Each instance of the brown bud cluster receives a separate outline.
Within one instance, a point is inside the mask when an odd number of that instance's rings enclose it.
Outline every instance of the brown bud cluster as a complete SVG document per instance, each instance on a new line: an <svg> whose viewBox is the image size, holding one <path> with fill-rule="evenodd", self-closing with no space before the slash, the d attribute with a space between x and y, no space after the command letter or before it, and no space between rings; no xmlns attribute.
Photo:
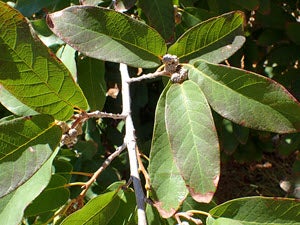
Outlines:
<svg viewBox="0 0 300 225"><path fill-rule="evenodd" d="M165 71L171 74L171 78L170 78L173 83L181 83L186 80L187 80L188 76L187 70L180 65L178 57L174 55L167 54L163 56L162 61L164 63L165 67Z"/></svg>

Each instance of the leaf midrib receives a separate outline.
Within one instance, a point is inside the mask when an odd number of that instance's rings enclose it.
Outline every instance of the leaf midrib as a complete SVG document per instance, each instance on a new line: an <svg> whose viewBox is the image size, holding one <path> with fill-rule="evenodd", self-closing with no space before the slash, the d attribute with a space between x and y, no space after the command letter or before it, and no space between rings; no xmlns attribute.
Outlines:
<svg viewBox="0 0 300 225"><path fill-rule="evenodd" d="M73 108L74 106L70 103L62 98L61 97L58 92L57 94L52 87L48 85L48 83L44 81L38 73L29 65L27 63L24 59L20 57L20 56L15 49L6 42L5 41L1 35L3 43L11 49L14 53L20 60L24 65L26 65L29 70L30 71L37 77L38 77L41 82L42 83L50 90L52 94L55 94L58 98L59 99L64 102L68 105L72 107ZM48 63L50 61L46 58L44 58L47 62ZM32 43L30 43L31 51L32 49ZM19 44L17 42L15 47ZM63 83L62 83L60 90L61 90ZM63 81L64 83L65 79L63 79ZM9 62L13 62L15 61L11 61ZM22 72L21 72L19 73L24 73ZM17 25L16 28L17 30ZM47 73L49 72L48 70Z"/></svg>
<svg viewBox="0 0 300 225"><path fill-rule="evenodd" d="M209 80L213 83L219 85L217 86L222 86L225 90L229 90L241 96L254 101L255 102L259 104L269 108L277 112L282 116L285 117L281 112L271 106L274 104L264 104L255 99L236 91L236 90L229 87L221 83L220 83L213 79L209 76L204 73L203 72L192 65L189 64L188 67L192 67L192 69L194 69L198 72L204 77ZM292 123L291 120L290 122Z"/></svg>
<svg viewBox="0 0 300 225"><path fill-rule="evenodd" d="M119 43L125 43L127 45L132 46L139 50L146 52L151 55L157 57L155 58L160 58L152 52L150 52L150 50L142 48L142 47L135 45L120 38L114 36L110 36L104 33L99 32L94 30L88 29L84 29L83 27L79 26L76 24L68 23L64 21L62 21L59 23L79 28L83 31L79 33L83 33L85 31L91 32L96 34L98 35L102 35L102 36L110 38L110 39L115 41ZM99 37L95 38L98 39ZM70 45L72 44L70 43L69 43ZM152 28L147 28L150 29ZM63 38L62 36L61 38ZM164 47L163 45L162 47Z"/></svg>
<svg viewBox="0 0 300 225"><path fill-rule="evenodd" d="M25 146L31 144L29 143L34 141L44 134L55 126L56 126L55 123L52 123L51 126L48 127L40 132L35 136L34 137L27 140L27 141L20 145L18 145L18 147L10 152L4 156L5 157L0 158L0 162L7 157L13 154L19 150L25 147ZM28 147L30 147L29 145Z"/></svg>

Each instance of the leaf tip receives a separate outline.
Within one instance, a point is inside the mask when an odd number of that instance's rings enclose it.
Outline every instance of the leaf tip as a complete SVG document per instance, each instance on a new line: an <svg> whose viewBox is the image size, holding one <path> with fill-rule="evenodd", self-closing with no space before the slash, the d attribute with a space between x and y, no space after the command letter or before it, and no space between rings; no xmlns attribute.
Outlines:
<svg viewBox="0 0 300 225"><path fill-rule="evenodd" d="M194 189L195 188L188 187L190 193L193 199L198 202L208 203L211 202L212 199L214 195L215 191L216 190L210 191L209 191L203 194L201 193L196 193ZM219 178L221 176L217 175L212 179L214 187L216 187L218 186Z"/></svg>
<svg viewBox="0 0 300 225"><path fill-rule="evenodd" d="M189 189L189 191L192 197L195 201L205 203L209 203L212 199L214 195L214 192L206 192L205 194L195 193L193 189Z"/></svg>
<svg viewBox="0 0 300 225"><path fill-rule="evenodd" d="M163 203L158 201L157 201L155 202L154 202L153 206L159 211L160 215L164 218L168 218L172 216L176 213L176 210L174 208L170 208L170 210L169 211L163 208L162 204L163 206Z"/></svg>

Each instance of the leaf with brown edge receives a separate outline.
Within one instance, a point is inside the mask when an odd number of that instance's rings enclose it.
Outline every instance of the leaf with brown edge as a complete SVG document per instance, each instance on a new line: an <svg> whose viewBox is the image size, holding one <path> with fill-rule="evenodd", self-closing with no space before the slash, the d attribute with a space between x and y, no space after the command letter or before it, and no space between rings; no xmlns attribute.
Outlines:
<svg viewBox="0 0 300 225"><path fill-rule="evenodd" d="M225 118L243 126L259 130L269 131L277 133L292 133L300 130L300 103L280 84L264 76L248 71L222 65L213 64L203 61L198 61L193 66L189 64L189 79L197 83L205 95L211 107L218 113Z"/></svg>
<svg viewBox="0 0 300 225"><path fill-rule="evenodd" d="M192 81L188 80L180 84L173 84L168 91L166 97L165 117L166 123L166 127L169 138L173 156L176 164L185 183L191 195L196 201L203 202L210 202L215 192L219 180L220 170L220 162L218 138L210 108L204 95L199 87Z"/></svg>
<svg viewBox="0 0 300 225"><path fill-rule="evenodd" d="M165 120L165 108L166 94L169 87L168 85L162 93L158 101L156 110L155 115L155 120L152 143L150 155L149 166L148 170L151 182L151 197L154 202L154 205L159 212L162 217L167 218L171 217L178 209L186 197L188 192L184 181L181 176L177 166L174 161L171 148L170 143L166 129ZM175 199L174 196L178 196Z"/></svg>

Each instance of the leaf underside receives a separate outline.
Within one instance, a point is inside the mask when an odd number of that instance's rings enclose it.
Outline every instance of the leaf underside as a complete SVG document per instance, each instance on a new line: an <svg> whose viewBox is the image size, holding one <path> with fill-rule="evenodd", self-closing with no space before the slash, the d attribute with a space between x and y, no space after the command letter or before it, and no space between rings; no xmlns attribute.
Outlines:
<svg viewBox="0 0 300 225"><path fill-rule="evenodd" d="M300 130L300 104L284 87L272 80L255 73L227 66L211 64L203 61L198 61L193 66L189 66L189 78L199 85L212 108L218 113L224 117L240 125L255 129L280 133L296 132Z"/></svg>
<svg viewBox="0 0 300 225"><path fill-rule="evenodd" d="M154 130L151 149L150 155L149 166L149 174L151 181L151 187L154 193L153 198L155 202L154 206L155 206L163 217L167 218L173 215L179 207L186 197L187 193L187 189L178 169L174 161L169 139L167 133L165 123L165 107L166 93L168 89L167 86L161 95L156 107Z"/></svg>
<svg viewBox="0 0 300 225"><path fill-rule="evenodd" d="M173 84L168 91L166 97L166 104L165 113L166 127L175 161L191 195L196 201L203 202L210 202L216 189L218 183L220 171L219 161L220 161L217 135L209 105L204 95L196 84L191 81L186 81L181 84Z"/></svg>

